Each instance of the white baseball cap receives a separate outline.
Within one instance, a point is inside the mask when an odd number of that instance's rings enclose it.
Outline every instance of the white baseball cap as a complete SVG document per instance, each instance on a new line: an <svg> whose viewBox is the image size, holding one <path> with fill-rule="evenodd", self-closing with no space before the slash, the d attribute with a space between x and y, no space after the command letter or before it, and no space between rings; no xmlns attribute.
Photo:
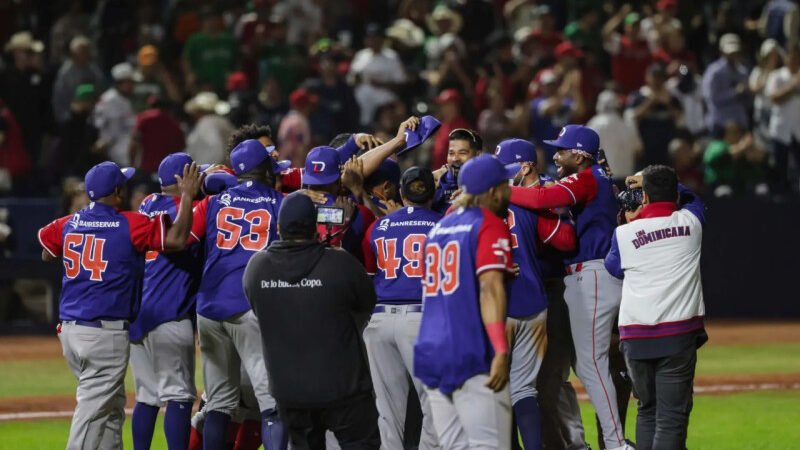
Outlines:
<svg viewBox="0 0 800 450"><path fill-rule="evenodd" d="M731 33L727 33L720 37L719 44L719 49L723 54L727 55L741 51L741 42L739 36L735 34Z"/></svg>
<svg viewBox="0 0 800 450"><path fill-rule="evenodd" d="M130 80L132 79L134 74L134 70L131 64L127 63L120 63L112 67L111 72L112 77L115 81Z"/></svg>

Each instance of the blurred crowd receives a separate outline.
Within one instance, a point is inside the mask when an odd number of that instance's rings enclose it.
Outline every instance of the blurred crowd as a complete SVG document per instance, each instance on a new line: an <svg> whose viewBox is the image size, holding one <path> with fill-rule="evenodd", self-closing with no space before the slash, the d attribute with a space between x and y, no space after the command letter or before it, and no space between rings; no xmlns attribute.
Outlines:
<svg viewBox="0 0 800 450"><path fill-rule="evenodd" d="M763 195L778 198L797 194L800 163L800 13L794 0L749 0L723 1L653 0L636 2L575 0L217 0L85 0L65 1L22 0L0 4L0 40L5 42L0 74L0 195L43 196L72 192L87 168L105 159L139 168L141 192L151 189L149 177L166 154L186 149L200 163L224 162L226 142L234 129L249 122L270 125L282 158L301 166L309 149L345 132L368 131L380 138L392 137L396 124L411 114L434 114L443 124L426 151L414 152L415 163L439 168L445 161L450 130L470 127L483 135L486 152L507 136L527 138L537 145L540 166L552 170L554 149L543 143L568 123L586 123L597 131L615 177L625 177L652 163L675 166L682 182L695 191L715 196Z"/></svg>

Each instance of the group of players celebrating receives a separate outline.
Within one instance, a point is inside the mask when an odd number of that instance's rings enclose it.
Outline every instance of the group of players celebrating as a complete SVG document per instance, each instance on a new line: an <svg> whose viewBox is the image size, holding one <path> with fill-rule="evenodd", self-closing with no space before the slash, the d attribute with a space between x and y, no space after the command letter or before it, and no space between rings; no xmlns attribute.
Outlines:
<svg viewBox="0 0 800 450"><path fill-rule="evenodd" d="M312 148L302 169L278 160L268 127L244 126L230 140L228 165L200 166L185 153L170 154L162 161L158 173L162 192L146 197L138 212L122 211L125 185L134 172L104 161L87 172L84 184L91 203L79 212L56 220L38 231L44 260L62 259L65 268L59 314L59 337L70 368L78 380L77 401L67 449L120 448L125 399L124 378L129 360L134 371L136 402L132 418L134 449L150 447L159 408L165 406L164 430L169 449L285 449L292 434L292 448L305 448L284 425L270 391L257 320L242 289L242 276L251 256L278 239L277 219L284 195L300 190L318 204L344 209L342 225L319 225L319 238L356 256L373 277L378 302L363 335L379 414L380 449L403 449L409 390L418 393L423 420L419 449L511 449L513 419L525 449L542 449L542 422L554 426L563 448L585 448L574 391L564 387L572 364L596 410L606 450L626 448L608 357L612 330L621 299L621 281L608 273L603 264L619 219L613 181L598 160L599 138L591 128L568 124L550 144L559 149L554 158L560 181L538 173L535 146L523 139L507 139L488 155L477 132L460 128L450 133L447 166L434 171L414 166L401 174L394 155L416 146L434 131L435 118L410 118L400 125L396 137L384 143L366 134L342 135L328 146ZM199 339L205 388L203 408L195 417L195 329ZM570 317L554 327L547 306L565 303ZM575 359L571 349L547 344L571 333ZM548 384L536 378L549 359ZM339 443L342 448L378 448L356 442ZM552 403L568 407L541 408L538 399Z"/></svg>

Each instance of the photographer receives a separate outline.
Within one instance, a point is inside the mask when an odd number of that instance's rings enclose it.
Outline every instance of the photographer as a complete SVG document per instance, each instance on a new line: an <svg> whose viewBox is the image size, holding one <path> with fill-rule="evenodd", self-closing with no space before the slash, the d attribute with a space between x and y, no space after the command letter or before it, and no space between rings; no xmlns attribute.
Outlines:
<svg viewBox="0 0 800 450"><path fill-rule="evenodd" d="M309 197L295 192L284 199L278 217L279 240L250 259L243 277L244 291L259 322L265 360L270 379L270 389L278 404L280 414L288 427L291 445L294 449L325 449L325 429L333 431L342 448L379 449L378 416L373 398L369 368L360 333L377 301L373 285L360 263L345 251L328 247L317 240L317 210Z"/></svg>
<svg viewBox="0 0 800 450"><path fill-rule="evenodd" d="M678 183L675 171L667 166L648 166L640 176L628 177L629 192L642 191L642 206L625 214L629 222L618 227L614 233L610 250L604 263L609 273L624 280L619 315L620 344L635 391L639 397L636 435L638 449L685 449L689 414L692 408L692 390L696 361L696 350L708 339L703 326L704 308L700 269L701 247L704 219L702 201Z"/></svg>

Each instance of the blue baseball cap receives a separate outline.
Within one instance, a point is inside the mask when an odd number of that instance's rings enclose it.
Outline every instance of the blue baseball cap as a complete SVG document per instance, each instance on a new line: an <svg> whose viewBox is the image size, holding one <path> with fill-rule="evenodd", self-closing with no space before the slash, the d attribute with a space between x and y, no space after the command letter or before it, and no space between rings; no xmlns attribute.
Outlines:
<svg viewBox="0 0 800 450"><path fill-rule="evenodd" d="M507 166L513 164L525 162L537 162L535 147L530 141L514 138L501 141L496 148L495 155L503 164Z"/></svg>
<svg viewBox="0 0 800 450"><path fill-rule="evenodd" d="M231 187L238 185L238 178L234 175L223 171L211 173L205 176L203 180L203 192L207 195L215 195Z"/></svg>
<svg viewBox="0 0 800 450"><path fill-rule="evenodd" d="M255 139L248 139L238 144L231 152L230 157L232 168L237 176L251 171L266 161L270 161L272 166L272 172L275 173L275 168L276 164L271 154L274 150L274 146L265 147L261 142Z"/></svg>
<svg viewBox="0 0 800 450"><path fill-rule="evenodd" d="M458 183L459 187L466 193L472 195L478 195L486 192L493 187L503 183L507 183L509 179L514 178L518 171L518 166L516 170L507 168L499 159L491 155L483 154L467 161L463 166L459 172Z"/></svg>
<svg viewBox="0 0 800 450"><path fill-rule="evenodd" d="M420 145L438 130L441 124L437 119L432 116L423 116L420 121L415 130L406 130L406 147L398 152L397 155L404 153L413 149Z"/></svg>
<svg viewBox="0 0 800 450"><path fill-rule="evenodd" d="M158 169L158 178L161 186L169 186L177 183L175 176L183 176L185 165L190 165L194 162L192 157L186 153L181 152L167 155L161 162Z"/></svg>
<svg viewBox="0 0 800 450"><path fill-rule="evenodd" d="M292 167L292 160L280 160L276 162L275 173L280 173Z"/></svg>
<svg viewBox="0 0 800 450"><path fill-rule="evenodd" d="M312 149L306 157L305 166L302 184L312 186L327 185L336 182L340 177L340 167L341 163L339 153L333 147L325 146L320 146Z"/></svg>
<svg viewBox="0 0 800 450"><path fill-rule="evenodd" d="M360 149L357 144L355 139L356 133L350 135L350 136L344 144L335 148L339 153L340 161L346 161L357 154Z"/></svg>
<svg viewBox="0 0 800 450"><path fill-rule="evenodd" d="M85 177L85 190L91 200L95 201L111 194L116 188L124 185L135 173L135 169L131 167L121 168L113 162L107 161L98 164L91 168L87 173Z"/></svg>
<svg viewBox="0 0 800 450"><path fill-rule="evenodd" d="M588 127L580 125L571 124L562 128L558 136L555 140L544 140L545 143L560 149L568 149L586 153L593 158L597 155L600 145L599 135L595 131Z"/></svg>

